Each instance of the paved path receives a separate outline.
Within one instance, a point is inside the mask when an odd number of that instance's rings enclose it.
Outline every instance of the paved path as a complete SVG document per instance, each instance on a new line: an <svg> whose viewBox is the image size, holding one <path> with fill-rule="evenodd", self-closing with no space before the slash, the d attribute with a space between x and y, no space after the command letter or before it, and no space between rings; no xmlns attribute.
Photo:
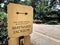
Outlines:
<svg viewBox="0 0 60 45"><path fill-rule="evenodd" d="M33 24L33 33L31 35L31 39L32 45L60 45L60 25L49 25L37 24Z"/></svg>

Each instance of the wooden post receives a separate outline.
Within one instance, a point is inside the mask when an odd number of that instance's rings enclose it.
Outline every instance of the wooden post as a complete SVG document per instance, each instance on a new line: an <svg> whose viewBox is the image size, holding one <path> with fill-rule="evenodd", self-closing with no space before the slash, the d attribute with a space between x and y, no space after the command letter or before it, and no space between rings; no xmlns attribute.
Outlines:
<svg viewBox="0 0 60 45"><path fill-rule="evenodd" d="M30 36L24 36L24 45L30 45Z"/></svg>
<svg viewBox="0 0 60 45"><path fill-rule="evenodd" d="M10 38L8 42L8 45L19 45L19 38Z"/></svg>

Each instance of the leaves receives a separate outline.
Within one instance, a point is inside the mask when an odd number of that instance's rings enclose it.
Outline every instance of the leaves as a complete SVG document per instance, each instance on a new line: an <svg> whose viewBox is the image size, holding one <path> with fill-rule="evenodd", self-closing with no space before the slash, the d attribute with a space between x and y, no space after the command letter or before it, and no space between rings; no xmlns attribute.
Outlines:
<svg viewBox="0 0 60 45"><path fill-rule="evenodd" d="M4 12L0 12L0 35L1 41L3 41L7 39L7 35L8 35L7 32L7 14ZM6 38L4 38L5 36Z"/></svg>

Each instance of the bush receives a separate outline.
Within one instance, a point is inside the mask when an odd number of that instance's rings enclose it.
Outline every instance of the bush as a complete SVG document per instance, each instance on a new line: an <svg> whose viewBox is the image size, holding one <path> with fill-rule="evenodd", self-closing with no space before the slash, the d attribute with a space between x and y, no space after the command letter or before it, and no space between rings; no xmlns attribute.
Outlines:
<svg viewBox="0 0 60 45"><path fill-rule="evenodd" d="M8 37L7 30L7 14L3 12L0 12L0 40L2 43L7 41Z"/></svg>

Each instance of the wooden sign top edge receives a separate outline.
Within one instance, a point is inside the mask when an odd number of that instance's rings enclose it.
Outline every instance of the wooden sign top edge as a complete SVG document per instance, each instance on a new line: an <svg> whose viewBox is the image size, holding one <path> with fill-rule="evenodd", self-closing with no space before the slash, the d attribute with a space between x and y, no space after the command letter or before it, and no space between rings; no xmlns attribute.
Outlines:
<svg viewBox="0 0 60 45"><path fill-rule="evenodd" d="M14 5L18 6L29 7L33 9L33 7L32 6L24 5L20 4L10 3L6 6Z"/></svg>

